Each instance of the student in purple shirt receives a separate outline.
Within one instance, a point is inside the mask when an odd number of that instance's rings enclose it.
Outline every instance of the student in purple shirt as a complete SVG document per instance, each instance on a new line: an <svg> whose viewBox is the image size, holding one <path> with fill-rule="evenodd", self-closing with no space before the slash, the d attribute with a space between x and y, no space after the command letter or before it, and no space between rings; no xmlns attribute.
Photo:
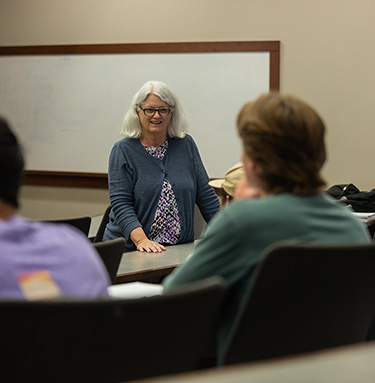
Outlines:
<svg viewBox="0 0 375 383"><path fill-rule="evenodd" d="M18 201L18 196L24 165L23 155L17 139L10 129L8 123L0 117L0 299L47 299L62 296L94 298L95 297L108 297L107 287L111 284L106 270L95 250L84 235L77 230L66 225L61 225L31 221L17 215Z"/></svg>

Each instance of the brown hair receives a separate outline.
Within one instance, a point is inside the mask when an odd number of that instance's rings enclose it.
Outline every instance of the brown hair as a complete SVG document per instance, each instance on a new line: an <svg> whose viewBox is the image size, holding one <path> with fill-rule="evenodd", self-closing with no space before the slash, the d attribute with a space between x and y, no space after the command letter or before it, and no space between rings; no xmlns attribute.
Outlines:
<svg viewBox="0 0 375 383"><path fill-rule="evenodd" d="M320 175L320 171L326 159L326 152L324 140L325 128L324 123L315 110L302 100L294 96L275 93L270 93L259 97L256 101L245 104L238 115L237 124L238 133L242 139L244 152L255 164L259 165L260 171L256 174L260 187L268 193L275 193L288 192L297 195L308 195L316 193L325 183Z"/></svg>

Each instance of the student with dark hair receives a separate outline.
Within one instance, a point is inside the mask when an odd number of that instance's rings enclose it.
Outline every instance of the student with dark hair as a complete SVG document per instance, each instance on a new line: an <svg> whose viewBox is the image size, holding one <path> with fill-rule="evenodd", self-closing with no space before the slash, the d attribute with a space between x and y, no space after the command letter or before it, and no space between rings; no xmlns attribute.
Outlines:
<svg viewBox="0 0 375 383"><path fill-rule="evenodd" d="M232 201L214 217L194 251L187 261L164 280L164 291L168 292L184 284L215 275L225 278L228 290L221 314L220 345L223 346L240 302L251 278L255 266L266 248L275 242L282 241L340 244L347 243L370 243L369 233L363 224L345 207L339 204L321 190L324 183L320 173L326 158L326 153L324 140L325 128L324 123L314 109L297 97L271 93L260 97L254 102L247 103L240 111L237 122L238 132L242 140L243 150L242 160L247 183L250 187L258 190L258 194L253 198Z"/></svg>
<svg viewBox="0 0 375 383"><path fill-rule="evenodd" d="M60 296L81 297L108 297L107 287L111 284L106 270L95 250L86 237L77 230L66 225L61 225L31 221L16 214L19 206L18 197L24 166L24 161L21 149L17 139L11 130L6 120L0 118L0 299L41 299L56 298Z"/></svg>

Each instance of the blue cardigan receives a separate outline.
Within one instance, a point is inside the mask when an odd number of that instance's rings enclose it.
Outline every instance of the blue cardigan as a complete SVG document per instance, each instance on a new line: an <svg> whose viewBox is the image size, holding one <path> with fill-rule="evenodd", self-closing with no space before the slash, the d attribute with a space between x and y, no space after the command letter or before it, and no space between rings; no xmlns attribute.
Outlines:
<svg viewBox="0 0 375 383"><path fill-rule="evenodd" d="M208 185L209 178L203 164L197 147L191 136L187 134L185 138L168 138L168 148L166 154L162 160L152 157L143 147L139 139L125 138L115 144L110 154L108 175L110 197L112 208L109 221L103 239L107 240L125 236L128 251L136 248L130 239L130 232L138 227L142 227L148 237L154 217L165 177L170 181L174 191L178 207L181 225L181 233L178 243L194 241L194 215L195 203L198 206L204 219L207 223L219 210L219 201L212 187Z"/></svg>

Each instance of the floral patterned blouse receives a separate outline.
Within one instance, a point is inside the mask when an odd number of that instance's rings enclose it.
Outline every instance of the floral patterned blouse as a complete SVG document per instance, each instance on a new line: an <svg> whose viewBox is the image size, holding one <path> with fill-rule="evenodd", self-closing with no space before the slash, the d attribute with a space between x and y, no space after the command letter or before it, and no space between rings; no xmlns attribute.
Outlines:
<svg viewBox="0 0 375 383"><path fill-rule="evenodd" d="M175 195L172 186L166 177L163 182L161 194L159 198L158 204L153 222L150 229L149 239L162 244L177 244L181 230L179 214ZM144 146L145 150L152 156L161 160L163 159L168 148L168 139L160 147L148 146Z"/></svg>

